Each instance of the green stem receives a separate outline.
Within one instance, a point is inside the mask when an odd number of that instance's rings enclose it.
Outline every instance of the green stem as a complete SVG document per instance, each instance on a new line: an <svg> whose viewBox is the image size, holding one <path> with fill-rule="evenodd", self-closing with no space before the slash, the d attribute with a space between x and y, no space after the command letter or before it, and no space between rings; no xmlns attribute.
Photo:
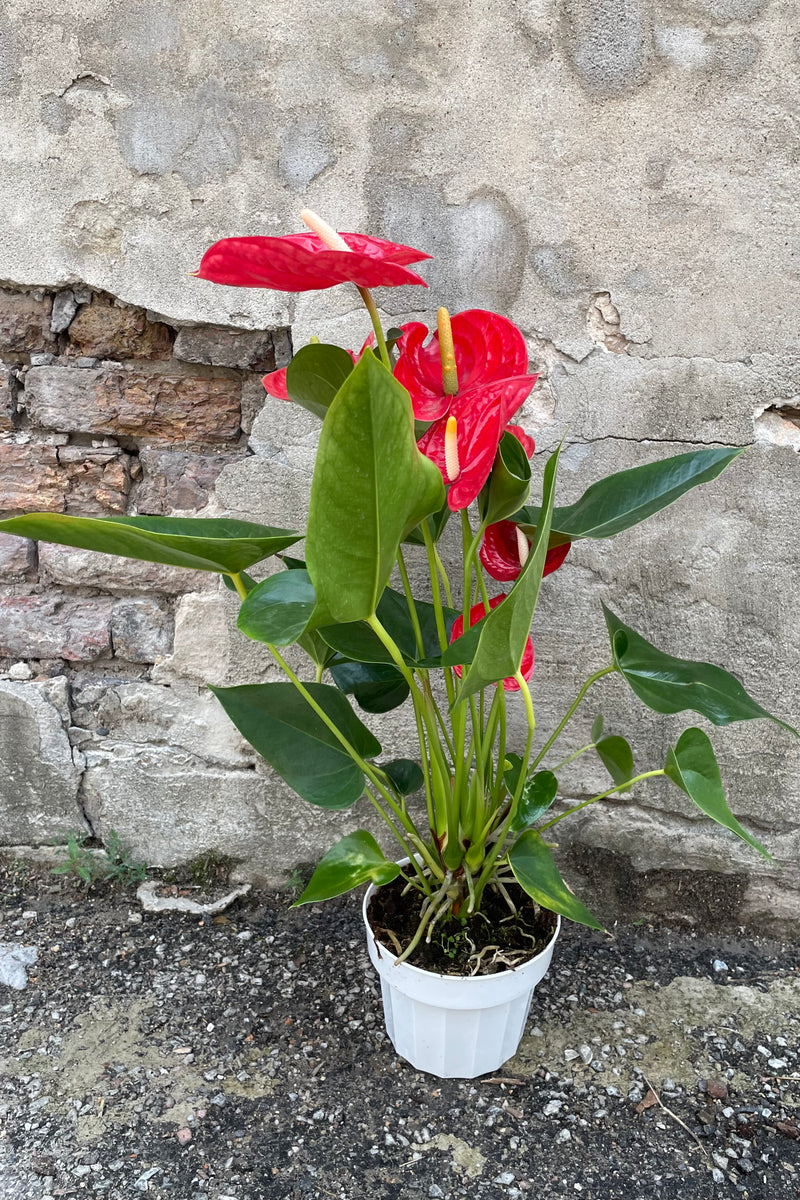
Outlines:
<svg viewBox="0 0 800 1200"><path fill-rule="evenodd" d="M415 641L420 658L424 657L425 651L421 627L402 550L399 546L397 560L415 637Z"/></svg>
<svg viewBox="0 0 800 1200"><path fill-rule="evenodd" d="M629 780L615 786L608 790L565 811L544 824L537 827L537 832L540 833L567 817L596 802L605 799L619 791L645 779L665 775L666 771L661 769L642 773Z"/></svg>
<svg viewBox="0 0 800 1200"><path fill-rule="evenodd" d="M229 577L232 581L241 600L245 600L248 594L248 590L244 582L240 573L230 573Z"/></svg>
<svg viewBox="0 0 800 1200"><path fill-rule="evenodd" d="M593 742L576 751L562 760L550 769L555 773L565 766L569 764L585 753L596 748L596 743Z"/></svg>
<svg viewBox="0 0 800 1200"><path fill-rule="evenodd" d="M419 834L408 815L402 809L391 792L382 782L374 767L362 757L311 694L282 656L277 648L267 642L268 649L278 664L316 714L333 734L381 795L399 822L411 837L418 838ZM436 876L440 873L440 868L428 853L426 861Z"/></svg>
<svg viewBox="0 0 800 1200"><path fill-rule="evenodd" d="M446 570L439 554L436 546L434 543L434 554L435 562L441 577L445 593L445 597L448 607L452 607L452 594L449 579Z"/></svg>
<svg viewBox="0 0 800 1200"><path fill-rule="evenodd" d="M370 316L383 364L392 372L392 365L382 328L376 304L369 289L358 286L358 290Z"/></svg>
<svg viewBox="0 0 800 1200"><path fill-rule="evenodd" d="M544 744L531 766L531 770L535 770L542 761L548 751L558 738L577 709L590 687L604 676L617 670L616 666L613 664L600 670L589 677L582 686L575 700L551 736Z"/></svg>
<svg viewBox="0 0 800 1200"><path fill-rule="evenodd" d="M535 728L535 716L530 691L521 671L517 671L514 677L518 684L525 706L528 728L526 744L520 767L519 779L505 820L499 832L497 840L487 856L476 886L477 903L480 904L483 892L490 878L496 862L503 852L507 835L516 814L527 776Z"/></svg>

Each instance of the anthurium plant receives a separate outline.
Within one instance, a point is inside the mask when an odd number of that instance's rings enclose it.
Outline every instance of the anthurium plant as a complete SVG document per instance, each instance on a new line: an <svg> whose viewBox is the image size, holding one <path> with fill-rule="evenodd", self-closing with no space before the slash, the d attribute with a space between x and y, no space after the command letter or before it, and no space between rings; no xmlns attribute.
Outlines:
<svg viewBox="0 0 800 1200"><path fill-rule="evenodd" d="M557 763L556 743L588 693L608 675L621 674L645 706L663 714L694 712L715 726L771 716L724 668L675 657L651 644L607 607L608 664L588 677L558 724L543 734L537 728L532 628L543 580L561 566L575 540L610 538L657 514L693 488L712 482L742 451L710 447L638 466L596 482L572 505L556 505L558 449L532 479L534 442L514 420L535 385L523 334L505 316L474 309L451 316L440 308L435 332L416 321L384 332L370 288L426 284L409 266L429 256L406 246L359 234L337 233L312 213L304 212L307 233L224 239L206 252L196 276L220 284L295 292L353 283L362 296L373 327L358 353L314 341L263 382L269 395L305 408L321 420L306 530L275 528L229 519L124 516L100 520L36 513L0 522L8 533L219 574L240 599L238 627L245 636L268 646L286 681L211 689L241 733L301 798L326 810L348 809L364 795L377 812L405 865L388 859L371 833L361 828L340 839L325 855L297 903L320 902L370 881L380 886L399 879L419 909L416 930L398 957L405 958L435 931L479 913L489 890L512 906L514 884L544 908L597 929L602 925L563 881L551 852L555 827L571 814L655 777L666 777L712 819L765 855L766 849L737 821L726 801L712 744L704 729L692 725L669 748L665 761L637 772L630 744L595 720L589 744ZM582 754L597 754L609 772L609 788L578 805L556 807L563 773ZM386 761L368 718L410 704L418 737L407 758ZM446 571L439 543L449 522L457 523L461 552L458 569ZM506 708L513 702L525 713L525 745L509 745ZM272 555L281 568L257 583L247 571ZM295 642L304 652L305 667L285 649ZM303 558L283 553L304 538ZM411 580L427 580L415 593Z"/></svg>

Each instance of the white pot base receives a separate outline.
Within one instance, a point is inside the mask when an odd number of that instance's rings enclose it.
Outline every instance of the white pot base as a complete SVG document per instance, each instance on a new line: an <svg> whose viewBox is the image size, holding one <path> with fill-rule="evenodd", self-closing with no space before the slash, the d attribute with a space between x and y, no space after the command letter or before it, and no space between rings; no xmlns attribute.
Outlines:
<svg viewBox="0 0 800 1200"><path fill-rule="evenodd" d="M378 942L367 919L368 907L375 890L371 885L362 903L369 955L380 976L387 1033L397 1053L417 1069L445 1078L471 1078L497 1070L516 1052L523 1033L535 988L548 970L560 928L560 916L552 936L544 950L518 968L487 976L465 977L436 974L404 963L396 964L396 953Z"/></svg>

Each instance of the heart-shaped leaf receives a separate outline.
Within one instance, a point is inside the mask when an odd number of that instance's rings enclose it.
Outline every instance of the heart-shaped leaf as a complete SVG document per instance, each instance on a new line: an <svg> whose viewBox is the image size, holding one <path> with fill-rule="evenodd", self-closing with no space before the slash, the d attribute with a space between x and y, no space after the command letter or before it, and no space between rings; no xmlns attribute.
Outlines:
<svg viewBox="0 0 800 1200"><path fill-rule="evenodd" d="M352 373L354 366L352 358L347 351L338 346L321 343L313 343L301 349L294 357L286 370L286 387L290 399L320 418L324 418L336 394L348 376Z"/></svg>
<svg viewBox="0 0 800 1200"><path fill-rule="evenodd" d="M306 889L292 907L325 900L345 893L368 881L380 886L390 882L401 874L401 867L386 858L372 835L365 830L358 830L346 836L327 852L318 865Z"/></svg>
<svg viewBox="0 0 800 1200"><path fill-rule="evenodd" d="M517 811L510 827L510 832L515 833L525 829L536 823L551 807L556 798L558 789L558 780L551 771L543 770L536 773L525 782Z"/></svg>
<svg viewBox="0 0 800 1200"><path fill-rule="evenodd" d="M96 518L76 517L60 514L33 513L0 521L0 531L24 537L147 561L194 569L235 574L299 541L302 535L288 530L225 518L129 517Z"/></svg>
<svg viewBox="0 0 800 1200"><path fill-rule="evenodd" d="M601 924L566 886L556 866L549 849L539 834L531 830L522 833L510 850L508 856L512 871L517 881L524 891L543 907L577 922L599 930L604 929Z"/></svg>
<svg viewBox="0 0 800 1200"><path fill-rule="evenodd" d="M690 728L683 732L674 749L669 747L665 769L667 776L708 816L741 838L766 858L772 858L763 845L743 828L729 809L725 799L719 769L712 745L706 734L698 728Z"/></svg>
<svg viewBox="0 0 800 1200"><path fill-rule="evenodd" d="M613 536L641 522L674 502L694 487L714 480L745 448L709 448L675 456L616 473L592 485L576 503L554 509L551 528L563 541L584 538L605 538ZM539 522L541 509L529 506L512 517L529 535Z"/></svg>
<svg viewBox="0 0 800 1200"><path fill-rule="evenodd" d="M337 660L330 663L329 669L335 684L342 692L353 695L358 705L365 711L378 714L390 711L400 706L410 695L410 687L396 666L391 663L368 663Z"/></svg>
<svg viewBox="0 0 800 1200"><path fill-rule="evenodd" d="M673 657L657 649L619 619L604 604L603 609L612 644L615 663L637 696L649 707L659 713L669 714L692 710L704 716L715 725L722 726L738 721L767 717L796 735L796 730L771 714L749 696L736 678L724 669L707 663Z"/></svg>
<svg viewBox="0 0 800 1200"><path fill-rule="evenodd" d="M402 796L411 795L421 789L424 783L423 771L418 763L409 759L402 758L379 764L380 767L389 778L396 792Z"/></svg>
<svg viewBox="0 0 800 1200"><path fill-rule="evenodd" d="M300 569L283 571L263 581L250 590L240 609L237 621L238 628L251 639L278 646L288 645L296 641L305 630L316 604L316 596L308 572Z"/></svg>
<svg viewBox="0 0 800 1200"><path fill-rule="evenodd" d="M613 735L598 740L595 747L599 756L615 783L619 785L625 783L634 776L635 770L632 750L629 743L624 737ZM620 795L630 788L619 787Z"/></svg>
<svg viewBox="0 0 800 1200"><path fill-rule="evenodd" d="M408 393L373 355L365 354L340 388L323 423L311 491L305 558L318 598L319 624L349 623L371 618L392 572L402 537L429 514L441 508L445 488L438 468L419 451L414 438L412 406Z"/></svg>
<svg viewBox="0 0 800 1200"><path fill-rule="evenodd" d="M544 471L542 516L529 557L506 599L484 618L477 650L470 666L463 679L456 699L457 704L489 684L514 675L519 669L525 649L539 594L548 545L559 449L549 458Z"/></svg>
<svg viewBox="0 0 800 1200"><path fill-rule="evenodd" d="M293 684L280 682L211 689L220 701L228 716L251 745L302 798L323 808L340 809L350 807L364 790L364 774L333 733ZM305 685L310 695L343 734L362 758L372 758L380 753L380 744L358 718L341 692L328 685L310 683Z"/></svg>

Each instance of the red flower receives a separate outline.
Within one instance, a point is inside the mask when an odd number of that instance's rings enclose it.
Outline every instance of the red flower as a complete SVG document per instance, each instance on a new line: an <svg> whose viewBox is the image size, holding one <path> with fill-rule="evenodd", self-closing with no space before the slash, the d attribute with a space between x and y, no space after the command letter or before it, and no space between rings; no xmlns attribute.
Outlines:
<svg viewBox="0 0 800 1200"><path fill-rule="evenodd" d="M534 653L532 641L529 635L527 641L520 668L522 676L526 681L530 679L534 668ZM486 609L482 602L470 608L469 622L470 628L486 615ZM453 624L450 639L451 645L463 632L463 616L458 616ZM520 690L518 681L512 676L503 680L504 690L511 691ZM502 594L490 599L489 605L491 610L497 607L506 597ZM461 665L456 665L453 669L457 676L461 678L462 670Z"/></svg>
<svg viewBox="0 0 800 1200"><path fill-rule="evenodd" d="M498 581L509 582L515 580L522 570L518 532L530 546L530 542L515 523L509 520L504 520L488 526L485 532L480 551L480 560L490 576ZM543 575L547 575L558 569L564 561L572 544L568 542L548 550L545 560Z"/></svg>
<svg viewBox="0 0 800 1200"><path fill-rule="evenodd" d="M448 505L453 512L466 508L477 496L490 474L499 444L510 419L522 405L536 382L538 375L524 375L513 378L506 378L459 393L451 401L449 414L436 420L418 441L419 449L440 468L445 484L451 484L448 493ZM456 420L455 445L457 453L457 471L448 470L445 451L445 437L450 418ZM512 431L519 437L515 427Z"/></svg>
<svg viewBox="0 0 800 1200"><path fill-rule="evenodd" d="M331 249L312 231L278 237L247 237L229 238L216 242L204 255L195 277L231 286L265 288L288 292L298 292L328 288L344 282L350 282L365 288L427 283L405 265L430 258L428 254L403 245L357 233L342 233L342 237L350 247L349 251Z"/></svg>
<svg viewBox="0 0 800 1200"><path fill-rule="evenodd" d="M458 380L459 394L526 374L528 363L528 354L523 335L512 322L503 316L479 309L472 309L453 315L451 324ZM416 419L423 421L433 421L447 414L453 399L443 390L438 331L434 333L427 346L423 345L429 331L423 323L415 322L404 327L405 335L399 344L400 355L394 375L411 394Z"/></svg>

